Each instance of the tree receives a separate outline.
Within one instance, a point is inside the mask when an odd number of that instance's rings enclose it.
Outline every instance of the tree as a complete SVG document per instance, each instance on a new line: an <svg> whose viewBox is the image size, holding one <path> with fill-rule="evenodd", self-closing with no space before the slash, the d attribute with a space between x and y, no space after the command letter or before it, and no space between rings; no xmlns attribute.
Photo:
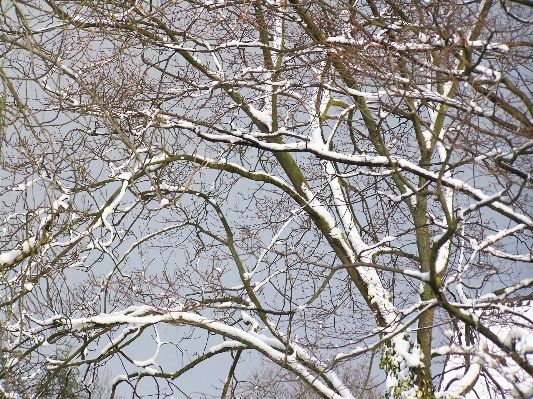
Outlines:
<svg viewBox="0 0 533 399"><path fill-rule="evenodd" d="M267 364L263 364L255 369L242 381L235 381L234 386L238 391L233 393L234 396L253 399L302 398L315 399L319 399L323 396L315 392L303 381L293 374L282 368ZM370 380L370 374L363 375L357 367L348 367L345 365L335 372L350 391L354 397L363 399L376 399L380 397L376 392L376 382Z"/></svg>
<svg viewBox="0 0 533 399"><path fill-rule="evenodd" d="M70 368L65 360L69 357L70 345L68 344L57 345L57 352L47 359L47 370L41 370L38 376L35 372L28 378L27 373L18 373L15 375L5 376L4 380L7 384L10 392L6 394L4 385L1 397L33 398L38 397L44 399L101 399L108 398L111 393L111 383L109 370L92 370L91 375L82 376L79 368ZM11 369L11 364L2 365L2 369ZM31 384L26 384L29 378L33 380Z"/></svg>
<svg viewBox="0 0 533 399"><path fill-rule="evenodd" d="M247 353L275 364L324 398L350 398L354 395L335 373L370 355L379 357L380 372L370 366L359 372L385 381L380 390L387 398L532 397L533 391L532 231L533 227L532 191L533 135L531 8L530 1L410 1L370 0L333 2L292 0L212 1L142 0L32 1L13 0L0 2L2 155L1 319L2 349L1 389L6 397L16 397L13 376L38 396L59 374L42 374L59 360L50 357L50 344L74 343L67 358L60 360L62 371L79 367L87 385L91 374L110 361L124 369L114 373L111 394L177 396L182 375L217 357L228 361L228 378L218 386L223 398L238 391L239 362ZM149 342L156 347L150 358L129 349ZM194 342L206 332L219 341L204 348ZM163 363L165 353L176 353L175 361Z"/></svg>

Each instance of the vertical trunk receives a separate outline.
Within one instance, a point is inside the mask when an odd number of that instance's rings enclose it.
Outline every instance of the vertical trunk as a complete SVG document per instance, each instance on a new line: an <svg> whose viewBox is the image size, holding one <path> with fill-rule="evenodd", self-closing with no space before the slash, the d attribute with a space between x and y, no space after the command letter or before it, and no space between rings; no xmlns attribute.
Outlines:
<svg viewBox="0 0 533 399"><path fill-rule="evenodd" d="M418 369L417 384L424 395L424 398L434 398L434 391L431 374L431 356L432 328L434 320L434 309L425 312L419 319L418 324L417 341L424 356L423 361L423 367ZM430 235L428 227L426 214L427 206L427 196L419 196L417 199L417 206L412 209L416 230L416 238L420 261L421 272L425 273L430 271L430 257L431 253L430 242ZM422 301L430 300L434 298L434 294L429 284L425 284L420 296ZM421 187L425 182L420 182Z"/></svg>

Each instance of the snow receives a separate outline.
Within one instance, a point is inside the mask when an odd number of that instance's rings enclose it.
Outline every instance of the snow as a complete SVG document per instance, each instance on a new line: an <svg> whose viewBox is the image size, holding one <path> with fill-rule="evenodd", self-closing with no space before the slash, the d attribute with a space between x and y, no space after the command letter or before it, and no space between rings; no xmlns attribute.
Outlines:
<svg viewBox="0 0 533 399"><path fill-rule="evenodd" d="M279 274L285 273L285 271L283 270L278 270L274 272L273 272L262 281L256 284L253 290L253 292L258 292L274 277Z"/></svg>
<svg viewBox="0 0 533 399"><path fill-rule="evenodd" d="M117 176L116 177L117 180L130 180L133 175L131 172L126 172L122 173Z"/></svg>
<svg viewBox="0 0 533 399"><path fill-rule="evenodd" d="M21 183L16 186L14 186L10 189L13 191L24 191L29 187L38 181L42 179L38 178L36 179L32 179L26 183Z"/></svg>
<svg viewBox="0 0 533 399"><path fill-rule="evenodd" d="M149 367L145 367L144 369L145 373L146 373L150 375L155 375L160 372L159 371L155 369Z"/></svg>
<svg viewBox="0 0 533 399"><path fill-rule="evenodd" d="M233 47L264 47L263 43L256 41L245 42L234 40L232 40L225 43L216 46L216 49L219 49Z"/></svg>
<svg viewBox="0 0 533 399"><path fill-rule="evenodd" d="M128 376L123 374L122 375L118 375L118 376L114 378L113 382L113 386L114 385L122 381L126 381L128 380Z"/></svg>
<svg viewBox="0 0 533 399"><path fill-rule="evenodd" d="M259 121L260 122L267 126L269 131L272 131L272 116L264 112L258 110L251 105L249 105L249 110L253 117Z"/></svg>
<svg viewBox="0 0 533 399"><path fill-rule="evenodd" d="M429 282L430 280L430 273L428 272L424 272L424 273L412 270L405 270L404 273L406 275L414 277L420 280L425 282Z"/></svg>
<svg viewBox="0 0 533 399"><path fill-rule="evenodd" d="M453 331L449 329L447 329L444 331L444 335L449 338L453 338L455 335Z"/></svg>
<svg viewBox="0 0 533 399"><path fill-rule="evenodd" d="M241 342L237 341L224 341L224 342L218 345L212 346L209 350L210 353L216 353L230 349L234 350L238 349L242 349L246 348L246 345L243 345Z"/></svg>
<svg viewBox="0 0 533 399"><path fill-rule="evenodd" d="M26 253L30 252L35 246L36 244L36 237L32 237L26 241L22 244L22 251Z"/></svg>
<svg viewBox="0 0 533 399"><path fill-rule="evenodd" d="M342 398L349 399L355 399L348 388L347 388L337 376L334 372L327 372L326 375L328 379L336 390L338 391Z"/></svg>
<svg viewBox="0 0 533 399"><path fill-rule="evenodd" d="M524 224L520 224L510 229L503 229L501 230L497 233L493 235L489 235L482 243L480 243L477 249L480 250L496 242L509 235L513 234L526 228L527 226Z"/></svg>
<svg viewBox="0 0 533 399"><path fill-rule="evenodd" d="M15 250L17 249L13 250L9 251L11 252L7 252L0 254L0 263L6 265L4 264L10 263L15 261L15 259L23 253L21 250Z"/></svg>
<svg viewBox="0 0 533 399"><path fill-rule="evenodd" d="M501 342L511 350L516 350L523 358L526 354L533 353L533 333L529 331L522 328L516 328L499 334L499 338Z"/></svg>
<svg viewBox="0 0 533 399"><path fill-rule="evenodd" d="M85 249L92 249L98 247L103 247L101 248L109 247L112 243L114 239L115 234L115 230L112 224L108 221L108 217L112 214L122 199L126 192L126 190L129 184L127 180L122 180L122 184L121 188L119 192L112 202L106 207L100 208L101 215L99 219L91 228L87 233L99 227L103 224L110 234L109 240L106 242L100 242L94 239Z"/></svg>
<svg viewBox="0 0 533 399"><path fill-rule="evenodd" d="M56 212L61 209L68 209L68 204L64 201L66 201L70 198L69 197L68 195L62 195L62 196L52 203L52 209L55 213Z"/></svg>
<svg viewBox="0 0 533 399"><path fill-rule="evenodd" d="M355 96L362 97L368 99L379 99L380 96L387 96L389 93L385 91L370 92L365 92L358 90L350 88L346 88L346 91L350 94Z"/></svg>
<svg viewBox="0 0 533 399"><path fill-rule="evenodd" d="M484 113L484 109L480 106L474 101L470 101L469 105L470 105L471 108L468 110L473 110L477 112L478 113L482 114Z"/></svg>
<svg viewBox="0 0 533 399"><path fill-rule="evenodd" d="M24 283L24 286L23 286L26 291L32 291L34 287L32 283L28 282Z"/></svg>
<svg viewBox="0 0 533 399"><path fill-rule="evenodd" d="M178 120L176 124L177 126L185 129L194 130L196 129L196 125L190 122L182 120Z"/></svg>
<svg viewBox="0 0 533 399"><path fill-rule="evenodd" d="M297 212L287 219L280 229L273 236L269 244L261 253L256 263L254 268L254 272L258 268L264 257L271 248L278 243L279 238L283 232L294 220L294 219L300 215L300 212ZM261 286L265 284L272 276L267 279L265 279L264 283L261 284ZM254 290L255 291L259 289L257 286Z"/></svg>
<svg viewBox="0 0 533 399"><path fill-rule="evenodd" d="M410 343L407 336L399 335L392 339L392 345L394 351L387 350L390 360L396 370L392 370L387 374L386 387L389 392L394 392L397 387L402 387L399 397L407 399L414 399L418 398L416 385L413 385L410 368L419 367L422 363L423 355L418 345Z"/></svg>
<svg viewBox="0 0 533 399"><path fill-rule="evenodd" d="M132 327L128 326L115 338L107 345L102 349L101 354L101 355L105 355L108 351L125 339L128 336L132 334L139 333L139 329L135 327Z"/></svg>
<svg viewBox="0 0 533 399"><path fill-rule="evenodd" d="M349 38L347 38L343 35L339 36L335 36L326 38L326 42L329 43L349 44L350 44L354 45L358 43L353 39Z"/></svg>
<svg viewBox="0 0 533 399"><path fill-rule="evenodd" d="M406 186L405 187L405 192L402 194L398 196L396 195L388 194L378 190L378 193L387 197L392 201L396 203L399 203L405 199L411 197L414 193L411 189ZM413 206L417 205L416 204L416 196L413 196L412 199Z"/></svg>
<svg viewBox="0 0 533 399"><path fill-rule="evenodd" d="M511 393L514 397L520 398L524 398L533 397L533 386L530 382L529 384L524 382L519 382L514 384L512 388Z"/></svg>
<svg viewBox="0 0 533 399"><path fill-rule="evenodd" d="M250 331L256 331L259 329L259 325L257 321L252 317L245 312L246 311L241 311L241 317L244 322L251 325L251 327Z"/></svg>
<svg viewBox="0 0 533 399"><path fill-rule="evenodd" d="M491 80L491 81L496 82L500 81L502 77L501 73L483 66L476 66L475 70Z"/></svg>
<svg viewBox="0 0 533 399"><path fill-rule="evenodd" d="M459 374L455 377L460 379L453 382L447 390L451 395L461 395L475 382L478 377L481 370L481 365L476 362L477 359L474 360L464 375Z"/></svg>
<svg viewBox="0 0 533 399"><path fill-rule="evenodd" d="M306 184L302 184L301 189L307 197L308 204L320 217L331 229L334 229L336 225L335 221L328 211L320 203L315 197L312 192L307 186Z"/></svg>
<svg viewBox="0 0 533 399"><path fill-rule="evenodd" d="M219 309L222 309L234 307L236 305L232 302L228 301L227 302L223 302L217 305L215 305L213 306Z"/></svg>
<svg viewBox="0 0 533 399"><path fill-rule="evenodd" d="M505 53L509 51L509 47L507 44L494 42L495 43L489 43L485 41L480 40L477 40L473 41L469 41L467 42L470 47L479 48L485 48L488 50L493 50L497 52Z"/></svg>
<svg viewBox="0 0 533 399"><path fill-rule="evenodd" d="M423 130L422 132L425 142L426 149L430 150L431 148L431 147L433 136L431 132L427 130Z"/></svg>
<svg viewBox="0 0 533 399"><path fill-rule="evenodd" d="M155 360L156 355L155 357L154 355L153 357L144 361L132 360L133 364L138 367L146 367L150 365L156 365ZM157 353L155 354L157 355Z"/></svg>
<svg viewBox="0 0 533 399"><path fill-rule="evenodd" d="M249 73L262 73L267 72L267 68L266 70L263 66L258 66L260 67L246 67L242 69L241 73L241 77Z"/></svg>
<svg viewBox="0 0 533 399"><path fill-rule="evenodd" d="M77 73L76 73L70 68L61 63L60 62L60 66L62 70L72 77L77 77Z"/></svg>

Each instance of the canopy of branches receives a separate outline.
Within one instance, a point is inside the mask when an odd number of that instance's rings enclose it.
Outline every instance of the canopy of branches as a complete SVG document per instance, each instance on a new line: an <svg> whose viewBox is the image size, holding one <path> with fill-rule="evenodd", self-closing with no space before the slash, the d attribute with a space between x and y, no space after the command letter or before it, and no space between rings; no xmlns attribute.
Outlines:
<svg viewBox="0 0 533 399"><path fill-rule="evenodd" d="M46 396L64 383L89 398L97 388L113 397L194 397L186 381L201 377L205 395L242 398L256 386L267 395L334 398L530 398L533 394L533 176L533 5L532 1L358 0L343 1L301 0L8 0L0 2L0 220L0 393L9 398ZM107 388L94 386L104 366L113 373ZM250 373L249 366L267 362L267 373Z"/></svg>

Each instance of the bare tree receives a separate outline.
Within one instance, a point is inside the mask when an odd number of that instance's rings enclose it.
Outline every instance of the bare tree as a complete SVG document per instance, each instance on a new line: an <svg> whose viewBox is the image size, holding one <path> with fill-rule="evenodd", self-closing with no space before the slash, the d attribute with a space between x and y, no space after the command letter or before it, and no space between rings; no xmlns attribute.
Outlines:
<svg viewBox="0 0 533 399"><path fill-rule="evenodd" d="M287 0L228 1L126 0L103 1L13 0L0 2L1 145L1 344L0 390L5 397L39 396L75 367L84 392L91 393L99 368L113 364L112 397L122 393L133 397L189 395L180 388L182 375L217 357L227 362L228 377L216 386L224 399L244 390L242 357L263 358L283 369L283 375L325 398L351 398L360 395L341 370L357 370L354 380L385 381L377 390L389 398L531 397L533 393L532 227L533 104L532 99L532 6L528 1L349 0L340 2ZM360 360L371 354L379 357L380 370ZM69 343L68 356L53 356ZM211 338L205 345L196 343L207 332Z"/></svg>
<svg viewBox="0 0 533 399"><path fill-rule="evenodd" d="M295 399L299 398L318 399L322 397L319 393L314 392L306 383L293 374L281 367L277 367L271 364L266 363L255 369L241 381L234 377L234 381L232 385L232 397L236 397L264 399L290 398ZM362 374L360 364L345 364L335 372L350 391L354 397L362 399L375 399L379 398L376 387L376 382L371 377L370 373ZM363 364L363 370L367 369Z"/></svg>

